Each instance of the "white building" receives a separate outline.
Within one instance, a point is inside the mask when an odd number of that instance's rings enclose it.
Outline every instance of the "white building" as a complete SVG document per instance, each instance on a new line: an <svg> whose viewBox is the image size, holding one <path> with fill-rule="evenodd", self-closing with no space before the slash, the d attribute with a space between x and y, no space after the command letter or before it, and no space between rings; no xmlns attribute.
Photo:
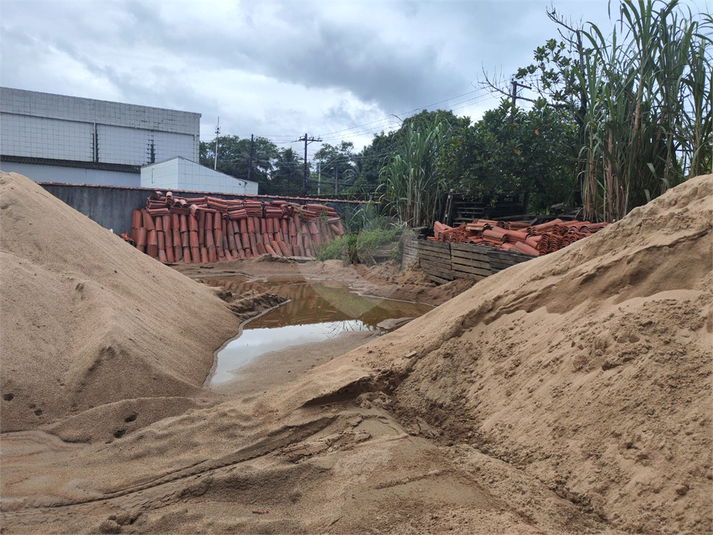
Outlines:
<svg viewBox="0 0 713 535"><path fill-rule="evenodd" d="M141 185L141 166L176 157L199 161L200 113L186 112L0 87L0 170L20 173L38 182L78 183L136 187Z"/></svg>
<svg viewBox="0 0 713 535"><path fill-rule="evenodd" d="M175 157L163 162L147 165L141 168L141 187L168 190L211 192L242 195L258 195L258 183L256 182L238 179L203 166L182 157Z"/></svg>

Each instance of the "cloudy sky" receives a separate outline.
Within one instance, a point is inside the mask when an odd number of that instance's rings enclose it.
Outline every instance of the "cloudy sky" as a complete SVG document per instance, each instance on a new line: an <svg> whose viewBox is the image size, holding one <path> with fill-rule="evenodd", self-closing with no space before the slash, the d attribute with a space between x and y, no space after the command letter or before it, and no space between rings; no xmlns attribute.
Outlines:
<svg viewBox="0 0 713 535"><path fill-rule="evenodd" d="M591 21L608 30L607 0L334 1L288 1L74 0L70 1L0 0L0 34L2 50L0 86L190 111L201 113L201 140L213 139L218 116L222 134L267 137L280 146L302 147L292 142L305 133L333 144L346 140L354 142L358 150L372 139L374 133L397 128L401 119L423 109L449 109L475 119L498 103L498 97L480 87L484 72L508 80L518 67L531 62L533 49L557 34L545 11L550 5L572 22ZM711 0L687 0L694 10L711 11Z"/></svg>

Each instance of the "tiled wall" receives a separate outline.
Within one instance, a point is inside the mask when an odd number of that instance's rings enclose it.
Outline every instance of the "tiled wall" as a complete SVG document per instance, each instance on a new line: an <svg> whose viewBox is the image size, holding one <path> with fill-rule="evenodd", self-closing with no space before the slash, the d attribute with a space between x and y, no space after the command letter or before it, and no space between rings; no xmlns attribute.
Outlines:
<svg viewBox="0 0 713 535"><path fill-rule="evenodd" d="M200 113L195 113L142 106L44 93L8 88L0 88L0 112L76 121L146 129L198 135L200 128Z"/></svg>
<svg viewBox="0 0 713 535"><path fill-rule="evenodd" d="M27 91L0 87L0 155L78 161L95 161L94 135L96 128L99 163L142 165L152 162L150 146L153 140L155 162L178 156L197 161L199 153L200 114Z"/></svg>
<svg viewBox="0 0 713 535"><path fill-rule="evenodd" d="M60 120L0 113L0 154L38 158L62 159L89 162L93 161L93 144L94 130L92 124Z"/></svg>

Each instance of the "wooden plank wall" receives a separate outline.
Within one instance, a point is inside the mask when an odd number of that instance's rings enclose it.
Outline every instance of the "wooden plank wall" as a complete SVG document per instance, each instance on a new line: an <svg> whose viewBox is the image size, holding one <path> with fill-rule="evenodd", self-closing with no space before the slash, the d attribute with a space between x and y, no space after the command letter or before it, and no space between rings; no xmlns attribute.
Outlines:
<svg viewBox="0 0 713 535"><path fill-rule="evenodd" d="M403 250L401 268L404 269L408 269L412 267L418 267L419 256L418 251L418 241L416 233L408 229L403 232L401 237Z"/></svg>
<svg viewBox="0 0 713 535"><path fill-rule="evenodd" d="M487 248L471 244L451 243L451 258L452 270L461 276L472 277L479 279L486 277L492 274Z"/></svg>
<svg viewBox="0 0 713 535"><path fill-rule="evenodd" d="M518 263L529 260L535 257L517 252L504 251L473 244L431 242L426 240L417 240L418 263L432 281L442 284L458 278L471 278L478 280L496 273ZM409 254L412 254L413 243L408 246ZM403 267L408 267L413 264L402 262ZM404 256L406 255L407 247L405 243L404 248Z"/></svg>
<svg viewBox="0 0 713 535"><path fill-rule="evenodd" d="M440 284L454 280L455 276L452 269L450 249L450 243L433 242L425 240L420 240L418 245L419 259L420 266L427 274L431 280Z"/></svg>

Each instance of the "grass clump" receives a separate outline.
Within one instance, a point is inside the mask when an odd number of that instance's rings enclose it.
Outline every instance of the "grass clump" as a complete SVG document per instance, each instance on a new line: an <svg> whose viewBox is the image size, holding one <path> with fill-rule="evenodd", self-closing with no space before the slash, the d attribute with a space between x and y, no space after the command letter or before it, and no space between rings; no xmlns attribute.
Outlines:
<svg viewBox="0 0 713 535"><path fill-rule="evenodd" d="M323 246L317 251L317 260L323 261L331 259L340 259L347 264L374 264L377 251L392 244L392 250L398 247L397 237L400 229L396 228L380 229L364 230L338 238Z"/></svg>

